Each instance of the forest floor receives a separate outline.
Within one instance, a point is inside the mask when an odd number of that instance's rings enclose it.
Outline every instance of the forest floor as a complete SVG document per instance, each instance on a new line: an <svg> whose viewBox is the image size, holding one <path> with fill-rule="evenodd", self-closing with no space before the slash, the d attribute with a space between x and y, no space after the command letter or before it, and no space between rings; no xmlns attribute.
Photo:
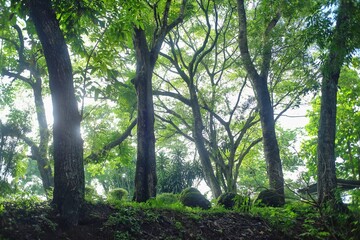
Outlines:
<svg viewBox="0 0 360 240"><path fill-rule="evenodd" d="M0 206L0 240L7 240L64 239L79 240L112 239L123 240L140 239L220 239L249 239L253 240L260 239L314 239L305 236L300 224L295 224L291 231L280 226L275 228L263 219L249 214L230 211L188 211L177 209L156 208L147 206L140 207L128 205L114 207L104 204L86 204L83 208L79 225L71 229L61 229L59 215L46 203L34 203L25 201L21 203L6 203Z"/></svg>

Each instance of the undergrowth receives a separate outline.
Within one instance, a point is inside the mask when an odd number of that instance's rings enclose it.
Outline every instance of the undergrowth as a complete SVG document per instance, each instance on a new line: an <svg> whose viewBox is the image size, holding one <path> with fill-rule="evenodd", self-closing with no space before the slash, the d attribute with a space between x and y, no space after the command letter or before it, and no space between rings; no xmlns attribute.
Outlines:
<svg viewBox="0 0 360 240"><path fill-rule="evenodd" d="M294 202L285 205L283 208L263 207L252 207L251 212L252 215L261 217L267 221L272 228L282 232L292 239L332 239L353 240L357 240L360 233L359 222L360 216L357 212L343 213L335 212L328 208L321 208L300 202Z"/></svg>
<svg viewBox="0 0 360 240"><path fill-rule="evenodd" d="M115 210L106 220L103 225L104 228L113 229L114 233L114 239L136 239L137 236L142 236L143 226L155 224L164 220L163 212L172 212L184 217L184 218L191 219L196 223L200 221L207 216L220 214L237 213L258 217L265 220L270 227L276 231L283 233L290 239L331 239L356 240L360 234L360 210L358 206L350 206L350 211L347 213L337 213L328 208L321 208L297 201L289 203L280 208L253 206L244 212L243 208L231 210L218 206L213 202L212 208L208 210L197 208L184 207L178 200L176 196L166 195L162 197L151 199L147 202L141 203L126 201L112 201L107 203L103 200L99 201L103 204L110 204ZM53 210L48 202L35 197L14 196L6 199L0 198L0 219L7 219L6 227L8 231L16 231L17 225L22 221L27 221L34 230L38 232L35 236L40 236L44 230L48 229L54 231L58 228L57 224L49 219L47 214ZM186 226L178 219L167 218L166 220L173 228L178 230L180 239ZM89 204L96 204L92 198Z"/></svg>

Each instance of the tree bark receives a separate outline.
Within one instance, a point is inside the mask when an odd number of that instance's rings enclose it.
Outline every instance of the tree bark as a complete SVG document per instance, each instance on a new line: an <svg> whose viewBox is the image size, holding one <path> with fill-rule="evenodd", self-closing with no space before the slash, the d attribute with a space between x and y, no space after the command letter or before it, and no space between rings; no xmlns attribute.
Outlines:
<svg viewBox="0 0 360 240"><path fill-rule="evenodd" d="M245 68L252 82L258 105L262 130L264 151L265 158L267 165L267 171L269 180L270 188L274 189L282 198L282 203L285 204L284 189L284 181L278 144L275 131L275 125L273 109L267 84L268 73L270 68L271 52L272 46L270 36L271 31L276 25L280 17L279 13L269 22L263 36L263 48L261 70L260 75L257 71L251 59L248 46L247 31L247 24L246 13L244 4L244 0L237 0L238 5L239 25L239 46L241 54L241 58Z"/></svg>
<svg viewBox="0 0 360 240"><path fill-rule="evenodd" d="M332 41L330 44L329 52L322 69L322 74L323 76L321 90L321 103L320 118L318 136L318 140L317 155L318 161L317 165L318 169L317 175L318 179L317 189L318 193L318 200L321 205L329 203L333 206L338 205L341 200L340 196L337 196L336 191L337 186L335 160L336 160L335 151L336 119L336 111L337 95L338 81L342 65L347 54L347 46L346 37L348 30L350 17L348 11L351 7L350 1L346 0L340 1L336 25Z"/></svg>
<svg viewBox="0 0 360 240"><path fill-rule="evenodd" d="M192 80L188 81L188 85L190 96L191 107L193 115L193 135L195 142L196 147L198 151L201 162L203 169L204 176L215 198L217 198L222 194L220 184L214 173L213 168L211 164L210 155L205 145L203 133L204 127L201 114L199 103L195 87Z"/></svg>
<svg viewBox="0 0 360 240"><path fill-rule="evenodd" d="M144 202L150 198L156 196L156 185L157 181L156 172L155 144L154 127L154 112L152 86L152 74L156 60L152 58L147 44L144 30L138 29L134 29L135 34L133 40L135 48L137 62L136 75L135 79L133 79L137 94L138 113L137 126L137 157L135 179L135 185L134 200L138 202Z"/></svg>
<svg viewBox="0 0 360 240"><path fill-rule="evenodd" d="M275 125L273 109L270 99L270 95L268 90L266 78L261 77L253 80L253 84L255 89L260 115L261 126L262 128L263 143L265 159L267 163L267 169L270 187L276 190L278 194L284 197L284 182L281 162L278 144L275 131ZM283 198L283 204L285 201Z"/></svg>
<svg viewBox="0 0 360 240"><path fill-rule="evenodd" d="M58 22L50 0L29 0L28 5L30 12L30 16L34 23L35 27L43 48L49 74L49 81L52 99L54 120L53 130L54 160L54 190L53 203L60 213L61 219L65 227L77 225L79 216L79 209L84 199L84 179L83 156L83 143L80 132L80 126L81 118L79 113L74 91L71 61L69 55L66 43Z"/></svg>
<svg viewBox="0 0 360 240"><path fill-rule="evenodd" d="M187 1L182 0L179 16L168 25L171 0L167 0L162 15L162 19L154 19L157 23L152 35L153 39L149 45L147 41L145 30L134 27L134 32L133 41L137 63L136 72L136 76L132 81L135 86L138 101L137 136L137 157L135 179L135 189L133 199L138 202L145 202L150 198L156 196L156 186L157 182L156 169L155 146L154 125L154 109L153 102L152 79L153 71L162 45L165 38L166 34L181 22L183 21L185 8ZM157 16L158 4L152 6L155 16Z"/></svg>
<svg viewBox="0 0 360 240"><path fill-rule="evenodd" d="M54 188L54 181L52 171L48 157L48 148L50 135L49 131L46 117L44 104L42 96L42 83L41 78L36 77L36 80L32 87L33 89L34 98L38 122L39 126L40 138L40 142L38 148L38 156L35 158L37 162L38 167L41 177L43 185L44 191L45 189L46 194L50 191L53 186Z"/></svg>

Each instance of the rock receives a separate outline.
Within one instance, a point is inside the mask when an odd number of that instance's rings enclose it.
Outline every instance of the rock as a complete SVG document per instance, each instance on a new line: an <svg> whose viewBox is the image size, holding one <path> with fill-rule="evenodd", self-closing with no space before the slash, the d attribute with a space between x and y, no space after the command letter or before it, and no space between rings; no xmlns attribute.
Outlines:
<svg viewBox="0 0 360 240"><path fill-rule="evenodd" d="M282 198L275 190L271 189L268 189L261 191L256 200L256 204L260 206L279 207L283 206Z"/></svg>
<svg viewBox="0 0 360 240"><path fill-rule="evenodd" d="M181 194L180 195L180 201L184 206L193 207L199 207L203 209L207 209L211 208L211 204L210 201L205 198L205 196L200 193L200 191L195 188L188 188L184 190L183 190Z"/></svg>
<svg viewBox="0 0 360 240"><path fill-rule="evenodd" d="M229 193L224 193L219 196L217 203L222 206L226 208L227 209L233 209L235 205L235 197L238 195L235 193L231 193L231 192Z"/></svg>
<svg viewBox="0 0 360 240"><path fill-rule="evenodd" d="M234 193L224 193L220 195L218 199L218 205L224 206L227 209L238 209L242 211L248 211L250 207L251 203L250 202L250 198L247 196L242 196L238 194Z"/></svg>

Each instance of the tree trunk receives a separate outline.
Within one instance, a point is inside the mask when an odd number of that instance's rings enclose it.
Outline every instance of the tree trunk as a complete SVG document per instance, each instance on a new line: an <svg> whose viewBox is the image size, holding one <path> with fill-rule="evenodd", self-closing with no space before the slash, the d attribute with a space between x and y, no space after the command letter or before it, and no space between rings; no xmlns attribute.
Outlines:
<svg viewBox="0 0 360 240"><path fill-rule="evenodd" d="M317 192L318 190L318 200L321 205L329 203L333 206L337 206L342 199L335 192L337 187L335 162L336 158L335 153L336 111L337 95L338 81L343 63L346 55L347 47L346 42L347 28L349 25L348 20L347 9L351 7L350 1L346 0L339 1L340 2L335 30L332 41L330 45L329 53L322 68L322 74L323 76L321 90L321 103L320 118L318 136L318 140L317 155L318 161L317 165L318 169L317 173L318 177Z"/></svg>
<svg viewBox="0 0 360 240"><path fill-rule="evenodd" d="M37 166L40 173L41 178L43 187L46 194L48 194L48 191L54 186L52 170L48 158L48 150L49 138L50 136L45 113L45 109L42 96L42 80L40 76L33 65L29 70L35 79L35 83L29 78L22 77L20 74L16 74L6 70L2 70L4 74L10 77L17 78L30 85L33 91L34 97L34 102L36 110L37 116L37 120L39 125L40 143L38 144L33 141L29 138L21 134L20 138L24 140L27 145L31 148L32 158L37 161Z"/></svg>
<svg viewBox="0 0 360 240"><path fill-rule="evenodd" d="M74 91L71 63L66 43L51 5L51 0L29 0L29 5L30 15L34 23L38 35L42 45L49 73L49 81L52 99L54 120L53 131L54 161L55 165L54 170L54 190L53 203L59 210L63 225L66 227L77 225L79 216L79 209L84 199L84 179L83 156L83 143L80 133L80 126L81 118L79 113Z"/></svg>
<svg viewBox="0 0 360 240"><path fill-rule="evenodd" d="M134 31L133 42L135 49L137 63L136 76L132 81L135 86L137 94L138 104L137 135L137 157L135 179L134 201L143 202L156 195L156 186L157 182L156 169L155 144L154 127L154 109L153 102L152 79L153 71L162 45L166 35L170 31L176 26L183 21L187 0L182 0L179 16L173 20L170 24L168 24L171 2L171 0L166 0L165 7L162 14L161 24L157 25L152 34L152 40L149 48L146 37L145 30L134 27ZM153 9L155 18L159 16L157 12L157 4L155 4Z"/></svg>
<svg viewBox="0 0 360 240"><path fill-rule="evenodd" d="M270 188L276 190L279 195L284 196L284 182L281 162L278 144L275 131L275 124L272 104L271 103L266 79L260 77L253 80L253 84L255 89L256 95L257 100L260 113L260 118L262 130L264 152L266 163L267 161L267 171L269 180ZM285 202L283 199L283 205Z"/></svg>
<svg viewBox="0 0 360 240"><path fill-rule="evenodd" d="M133 80L137 94L138 113L137 128L137 157L135 179L135 185L134 200L138 202L143 202L156 195L156 185L157 181L156 172L155 144L154 127L154 110L153 103L152 80L152 75L156 59L157 58L152 57L147 44L144 30L139 29L135 29L134 43L136 54L137 63L136 76Z"/></svg>
<svg viewBox="0 0 360 240"><path fill-rule="evenodd" d="M43 187L46 194L48 197L48 191L50 191L54 185L52 172L49 160L48 159L48 152L49 138L50 136L47 122L45 113L45 109L43 101L42 90L42 80L40 72L37 61L33 61L31 56L31 61L28 55L24 56L24 38L21 27L16 24L12 26L18 34L19 42L19 47L17 48L19 61L18 59L19 66L17 67L18 73L14 73L6 69L2 69L2 73L12 78L18 79L29 85L33 89L34 100L39 128L40 142L38 145L30 139L24 135L20 137L30 146L32 154L32 158L37 161L37 166L40 173L41 178ZM21 75L24 70L30 71L30 77L28 78ZM36 79L33 82L32 78Z"/></svg>
<svg viewBox="0 0 360 240"><path fill-rule="evenodd" d="M193 134L195 142L196 147L198 151L201 162L203 169L204 176L215 198L219 197L221 194L221 190L219 182L214 173L213 167L212 167L209 153L205 145L204 138L202 134L204 127L202 120L200 108L195 88L194 84L193 84L192 80L188 83L189 93L190 93L191 107L193 115Z"/></svg>
<svg viewBox="0 0 360 240"><path fill-rule="evenodd" d="M38 123L39 124L40 140L38 151L38 155L36 159L38 167L41 177L44 189L46 193L51 190L52 187L54 187L54 181L52 171L48 157L48 147L50 134L49 131L46 117L44 104L42 96L42 83L41 78L36 77L36 82L32 85L36 110Z"/></svg>
<svg viewBox="0 0 360 240"><path fill-rule="evenodd" d="M268 73L270 68L271 54L272 45L271 43L270 34L272 30L276 25L280 17L279 13L269 22L264 33L263 40L263 48L261 69L261 73L259 74L250 56L248 45L247 32L247 24L246 13L244 4L244 0L237 0L238 4L239 26L239 46L241 54L241 58L245 68L252 82L258 105L262 130L263 142L265 159L267 164L267 171L269 180L270 188L274 189L282 198L282 204L285 204L284 189L284 181L278 144L275 131L275 125L273 109L267 84Z"/></svg>

